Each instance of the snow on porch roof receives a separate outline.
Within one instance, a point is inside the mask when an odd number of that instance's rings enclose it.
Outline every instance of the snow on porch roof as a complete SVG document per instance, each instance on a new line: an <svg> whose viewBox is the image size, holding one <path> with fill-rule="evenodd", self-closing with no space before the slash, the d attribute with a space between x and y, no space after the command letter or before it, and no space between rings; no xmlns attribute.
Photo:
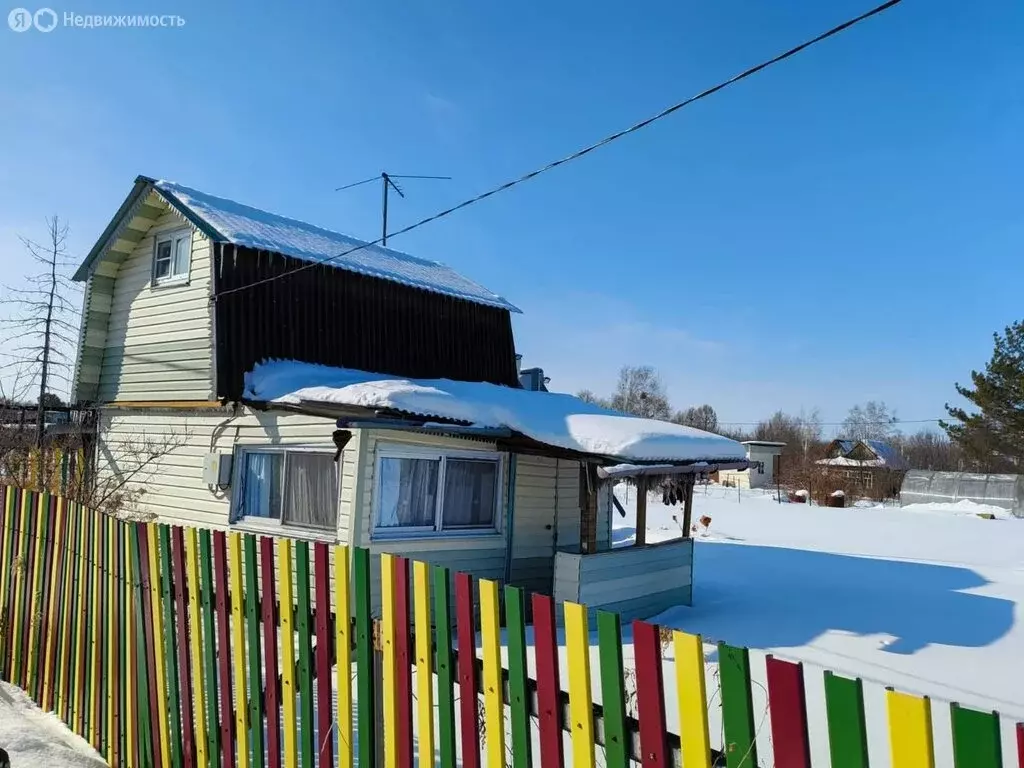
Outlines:
<svg viewBox="0 0 1024 768"><path fill-rule="evenodd" d="M523 390L488 383L445 380L410 380L385 375L292 361L271 361L257 365L246 377L245 397L257 401L293 405L334 405L384 409L427 418L440 418L465 422L481 428L506 428L536 441L565 450L635 462L677 462L745 460L746 449L734 440L686 426L629 416L590 404L570 395Z"/></svg>
<svg viewBox="0 0 1024 768"><path fill-rule="evenodd" d="M301 221L288 218L215 196L169 181L160 180L152 183L156 190L189 218L204 223L212 232L208 232L214 239L244 247L273 252L311 262L329 261L333 267L519 313L518 309L503 298L461 275L446 265L376 245L368 245L363 241Z"/></svg>

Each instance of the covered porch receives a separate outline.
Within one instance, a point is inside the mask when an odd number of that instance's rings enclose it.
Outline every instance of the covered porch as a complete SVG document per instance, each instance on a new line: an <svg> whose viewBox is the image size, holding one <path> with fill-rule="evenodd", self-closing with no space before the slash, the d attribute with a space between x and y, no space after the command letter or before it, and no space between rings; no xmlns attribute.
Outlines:
<svg viewBox="0 0 1024 768"><path fill-rule="evenodd" d="M551 593L556 599L619 612L625 620L652 616L668 607L692 602L693 544L690 535L693 489L697 476L717 470L746 468L749 464L744 447L735 441L690 427L613 412L564 394L533 391L476 382L405 380L378 374L277 361L259 366L247 379L250 402L333 417L340 431L365 430L411 441L414 435L479 442L507 459L505 509L493 539L505 546L504 580L494 573L501 565L493 558L480 565L487 577ZM681 536L677 540L653 544L645 542L647 489L667 485L681 509ZM614 484L625 480L637 484L639 500L636 545L614 549L610 534ZM537 485L526 495L515 468L529 456L553 460L556 471L548 485ZM540 507L516 508L547 493L555 500L546 521L540 518ZM425 558L444 563L438 537ZM410 542L397 539L395 546L409 548ZM389 541L380 540L375 545L388 548ZM361 514L374 514L368 506Z"/></svg>
<svg viewBox="0 0 1024 768"><path fill-rule="evenodd" d="M693 540L691 535L694 486L698 475L723 469L746 468L743 461L720 461L713 464L700 461L685 464L627 465L600 466L595 470L602 489L597 496L615 504L612 485L626 481L635 483L637 495L637 519L634 543L628 546L557 552L554 565L554 596L556 600L583 603L593 611L599 609L618 613L624 621L653 616L673 606L692 604L693 584ZM646 513L648 493L653 487L668 487L680 506L680 538L654 543L646 543Z"/></svg>

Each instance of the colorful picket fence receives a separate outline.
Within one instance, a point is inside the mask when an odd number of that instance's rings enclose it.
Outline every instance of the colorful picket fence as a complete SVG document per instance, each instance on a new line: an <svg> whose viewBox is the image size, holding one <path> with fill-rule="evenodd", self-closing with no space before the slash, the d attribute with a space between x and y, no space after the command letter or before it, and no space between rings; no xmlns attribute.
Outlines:
<svg viewBox="0 0 1024 768"><path fill-rule="evenodd" d="M748 650L719 643L717 693L724 733L721 752L712 751L705 646L700 637L638 621L632 624L633 675L623 663L623 636L618 615L598 611L594 619L581 604L555 605L551 598L391 555L380 556L380 619L371 605L371 557L364 549L113 519L49 494L0 487L0 677L19 686L90 742L112 766L303 768L358 765L409 768L415 763L494 768L628 766L754 768L759 762ZM802 665L768 656L767 679L773 764L779 768L810 768L808 716ZM866 768L869 761L861 681L826 673L823 680L832 768ZM891 690L887 693L890 757L895 768L935 765L930 701ZM996 768L1003 765L998 715L951 706L955 768ZM1024 768L1024 729L1018 726L1019 765ZM595 679L601 687L601 704L592 701Z"/></svg>

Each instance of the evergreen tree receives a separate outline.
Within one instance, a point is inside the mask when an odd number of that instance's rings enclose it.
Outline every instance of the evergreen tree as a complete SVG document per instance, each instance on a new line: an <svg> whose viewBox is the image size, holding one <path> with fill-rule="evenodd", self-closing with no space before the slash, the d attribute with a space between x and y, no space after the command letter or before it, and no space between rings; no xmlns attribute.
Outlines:
<svg viewBox="0 0 1024 768"><path fill-rule="evenodd" d="M971 371L972 388L956 384L957 392L979 410L969 414L964 408L945 405L952 421L940 423L951 439L958 444L979 469L993 471L1008 469L1018 471L1024 466L1024 320L1005 328L1004 334L995 333L993 354L984 371Z"/></svg>

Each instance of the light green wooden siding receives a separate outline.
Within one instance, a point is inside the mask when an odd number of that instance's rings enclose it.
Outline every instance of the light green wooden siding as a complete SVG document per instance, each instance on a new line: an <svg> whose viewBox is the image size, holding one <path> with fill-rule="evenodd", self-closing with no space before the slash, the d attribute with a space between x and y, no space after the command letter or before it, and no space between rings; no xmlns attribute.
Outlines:
<svg viewBox="0 0 1024 768"><path fill-rule="evenodd" d="M376 488L376 468L377 448L382 444L416 446L494 452L497 446L489 442L387 430L364 430L362 434L359 478L356 494L361 501L353 519L354 544L370 548L372 559L378 559L381 552L388 552L470 573L478 577L504 581L509 529L507 516L502 520L502 533L479 536L436 536L427 538L374 540L371 536ZM579 547L578 466L576 462L521 455L517 459L512 539L511 584L551 592L556 533L561 530ZM379 606L379 581L376 576L371 586L375 611ZM507 500L502 494L503 514L507 514ZM559 528L559 515L568 521Z"/></svg>
<svg viewBox="0 0 1024 768"><path fill-rule="evenodd" d="M692 600L693 539L682 539L674 541L640 547L626 547L588 555L560 552L556 554L554 598L582 603L592 610L599 608L621 614L623 621L653 616L675 605L690 605Z"/></svg>
<svg viewBox="0 0 1024 768"><path fill-rule="evenodd" d="M512 584L536 592L551 593L552 575L555 542L558 460L526 455L518 457L516 473L514 524L511 554L510 580Z"/></svg>
<svg viewBox="0 0 1024 768"><path fill-rule="evenodd" d="M77 402L93 402L97 400L103 360L107 344L107 334L113 300L115 281L120 265L134 254L138 245L169 208L155 193L137 203L125 216L101 259L96 264L86 282L84 293L82 323L80 330L73 385L73 400Z"/></svg>
<svg viewBox="0 0 1024 768"><path fill-rule="evenodd" d="M107 325L102 337L103 352L99 370L97 397L100 402L207 400L214 398L212 308L209 300L211 287L211 245L199 231L192 230L192 254L187 284L152 285L154 243L156 235L190 226L184 219L161 202L163 213L133 247L130 255L116 267L107 316ZM111 264L101 262L96 272L109 271ZM152 195L149 203L160 202Z"/></svg>
<svg viewBox="0 0 1024 768"><path fill-rule="evenodd" d="M97 458L99 471L104 481L117 475L127 476L140 466L134 457L147 442L154 446L176 446L134 474L125 487L130 492L144 490L137 503L139 511L154 514L162 522L223 528L229 525L231 490L212 490L202 482L203 458L208 453L232 453L236 445L279 445L298 444L336 451L332 438L336 426L334 420L280 412L256 412L243 408L233 417L231 409L197 410L184 413L108 409L102 412ZM348 544L360 435L357 429L342 455L338 540Z"/></svg>
<svg viewBox="0 0 1024 768"><path fill-rule="evenodd" d="M555 492L557 521L555 547L559 551L579 552L581 544L580 534L581 514L579 502L579 462L559 460L557 466Z"/></svg>
<svg viewBox="0 0 1024 768"><path fill-rule="evenodd" d="M544 457L520 456L517 461L514 527L511 554L511 584L550 595L552 588L553 560L556 547L578 550L580 516L578 500L578 463Z"/></svg>

